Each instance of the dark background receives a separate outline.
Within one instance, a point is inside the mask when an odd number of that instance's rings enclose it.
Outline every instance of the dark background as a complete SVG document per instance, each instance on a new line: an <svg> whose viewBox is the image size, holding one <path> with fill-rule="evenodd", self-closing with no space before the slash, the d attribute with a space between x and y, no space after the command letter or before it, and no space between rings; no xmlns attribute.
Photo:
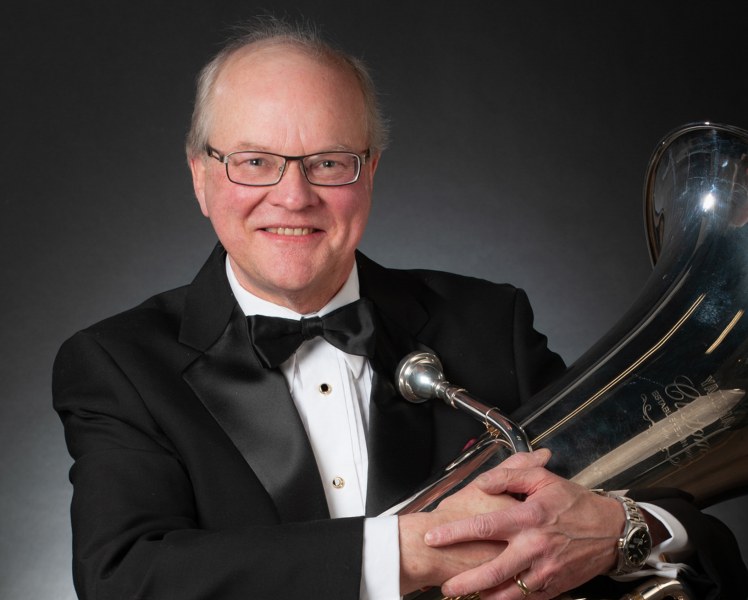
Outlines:
<svg viewBox="0 0 748 600"><path fill-rule="evenodd" d="M194 75L226 36L228 24L261 12L308 17L322 24L329 37L370 63L392 125L392 143L379 166L371 224L361 247L374 259L389 266L438 268L516 284L527 290L535 306L537 326L549 335L552 346L570 363L606 332L637 296L650 271L643 226L641 192L648 158L659 139L679 124L704 119L747 127L746 2L617 2L335 1L258 3L233 1L31 2L0 7L2 79L0 111L2 331L0 427L0 598L54 600L71 599L68 458L59 421L51 409L50 374L53 357L62 340L85 325L128 307L156 292L189 282L215 241L194 200L182 148L190 112ZM748 556L745 496L712 509L736 531Z"/></svg>

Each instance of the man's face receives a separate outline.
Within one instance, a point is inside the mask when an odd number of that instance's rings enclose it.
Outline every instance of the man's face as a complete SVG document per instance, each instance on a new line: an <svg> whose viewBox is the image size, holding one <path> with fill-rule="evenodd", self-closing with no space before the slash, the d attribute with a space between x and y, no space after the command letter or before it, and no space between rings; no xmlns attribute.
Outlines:
<svg viewBox="0 0 748 600"><path fill-rule="evenodd" d="M223 163L207 156L190 160L196 196L204 215L208 217L229 255L232 266L242 286L259 297L304 313L319 309L335 294L345 281L354 263L354 251L362 237L370 209L373 178L379 156L373 156L362 168L359 180L353 184L337 187L313 186L306 181L298 161L290 161L280 183L266 187L248 187L229 182ZM209 144L223 154L240 150L257 150L292 156L339 150L362 154L368 144L363 96L352 75L315 61L294 50L280 47L268 47L249 52L245 50L232 57L218 76L212 99Z"/></svg>

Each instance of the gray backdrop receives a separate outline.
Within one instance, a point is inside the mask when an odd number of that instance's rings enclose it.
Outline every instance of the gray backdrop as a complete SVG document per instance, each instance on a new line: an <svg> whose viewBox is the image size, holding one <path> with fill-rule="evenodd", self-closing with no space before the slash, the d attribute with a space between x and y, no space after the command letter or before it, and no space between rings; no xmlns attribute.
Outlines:
<svg viewBox="0 0 748 600"><path fill-rule="evenodd" d="M513 283L526 289L534 303L538 327L549 335L552 346L571 363L618 319L636 296L650 271L642 224L641 189L648 158L658 140L674 126L700 119L747 126L746 2L499 2L318 0L314 2L272 1L273 12L307 16L322 24L330 37L371 63L392 123L393 142L378 171L373 214L362 250L386 265L432 267ZM182 150L196 71L224 38L227 25L271 5L235 1L128 2L78 1L47 3L32 1L0 8L2 83L0 163L2 170L2 334L0 440L0 598L53 600L74 598L69 571L70 557L68 460L60 424L51 409L50 372L55 350L70 333L159 291L188 282L214 244L214 235L195 204ZM713 509L735 529L748 555L748 530L744 522L745 496Z"/></svg>

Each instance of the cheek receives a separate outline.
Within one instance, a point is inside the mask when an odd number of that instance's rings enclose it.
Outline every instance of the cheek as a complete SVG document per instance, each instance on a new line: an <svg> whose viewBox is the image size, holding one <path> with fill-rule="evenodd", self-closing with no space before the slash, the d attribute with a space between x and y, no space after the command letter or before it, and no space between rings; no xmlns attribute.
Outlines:
<svg viewBox="0 0 748 600"><path fill-rule="evenodd" d="M226 184L222 181L213 183L206 188L206 199L205 204L208 216L214 224L219 223L226 225L232 224L239 225L254 209L259 202L256 192L248 188L240 188L230 183Z"/></svg>
<svg viewBox="0 0 748 600"><path fill-rule="evenodd" d="M370 210L370 201L366 198L355 198L348 208L345 218L347 236L351 241L353 245L357 245L363 235L367 223Z"/></svg>
<svg viewBox="0 0 748 600"><path fill-rule="evenodd" d="M355 210L357 219L362 223L362 227L368 220L372 204L371 199L371 189L366 185L365 193L356 198Z"/></svg>

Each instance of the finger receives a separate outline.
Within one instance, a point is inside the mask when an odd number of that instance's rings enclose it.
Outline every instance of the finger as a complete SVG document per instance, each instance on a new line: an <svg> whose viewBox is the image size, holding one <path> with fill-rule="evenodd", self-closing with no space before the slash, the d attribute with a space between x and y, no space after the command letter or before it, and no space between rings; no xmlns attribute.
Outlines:
<svg viewBox="0 0 748 600"><path fill-rule="evenodd" d="M514 591L519 591L519 588L514 581L513 576L528 569L531 563L528 557L523 554L515 552L508 556L502 555L479 566L459 574L445 582L442 586L442 591L445 596L453 597L469 594L478 590L496 590L500 589ZM528 586L528 590L532 590L528 581L525 578L524 583Z"/></svg>
<svg viewBox="0 0 748 600"><path fill-rule="evenodd" d="M502 462L500 466L504 468L523 468L542 467L546 465L550 459L551 455L550 449L540 448L531 452L518 452L510 456Z"/></svg>
<svg viewBox="0 0 748 600"><path fill-rule="evenodd" d="M543 591L538 587L534 587L531 583L533 576L526 573L522 573L517 575L497 586L493 588L480 591L480 600L542 600L558 596ZM570 598L567 595L562 598ZM520 581L524 586L520 585ZM532 594L531 598L528 597Z"/></svg>
<svg viewBox="0 0 748 600"><path fill-rule="evenodd" d="M481 540L508 540L510 536L521 531L529 526L535 526L535 511L529 510L521 503L505 510L479 514L471 517L446 523L427 531L424 537L425 543L432 547L443 546L466 541Z"/></svg>
<svg viewBox="0 0 748 600"><path fill-rule="evenodd" d="M554 476L541 466L529 468L505 468L502 464L480 475L475 481L476 486L482 491L488 494L512 493L517 494L530 494L551 481Z"/></svg>

